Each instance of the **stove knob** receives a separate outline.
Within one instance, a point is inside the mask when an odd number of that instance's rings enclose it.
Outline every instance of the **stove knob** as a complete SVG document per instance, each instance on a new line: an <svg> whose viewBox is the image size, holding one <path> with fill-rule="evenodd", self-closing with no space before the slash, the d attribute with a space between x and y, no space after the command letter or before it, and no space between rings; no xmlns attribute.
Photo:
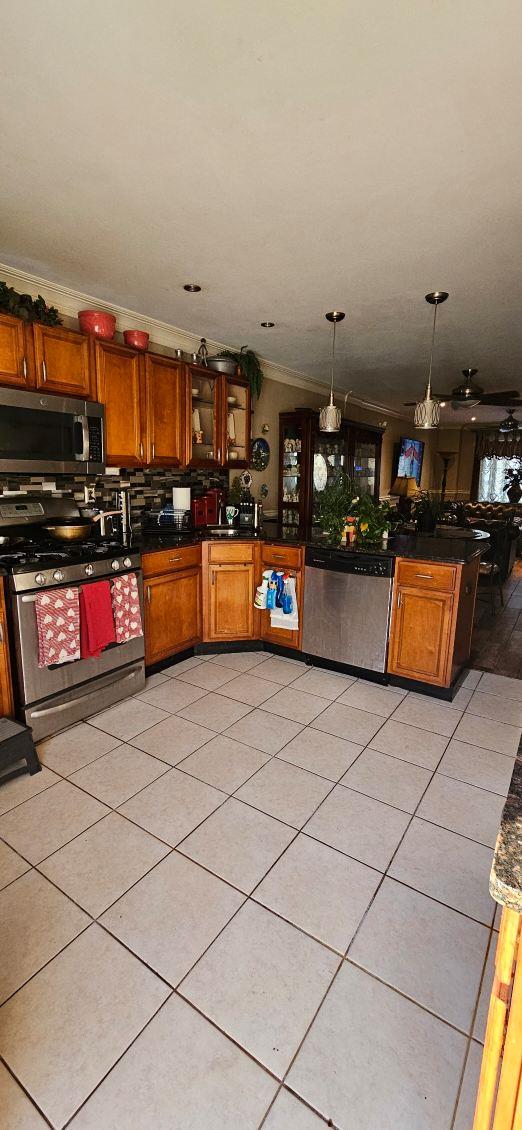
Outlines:
<svg viewBox="0 0 522 1130"><path fill-rule="evenodd" d="M46 582L46 578L44 574L40 572L35 575L35 582L40 586L44 585Z"/></svg>
<svg viewBox="0 0 522 1130"><path fill-rule="evenodd" d="M111 568L115 571L119 570L120 565L118 560L114 559L111 563Z"/></svg>
<svg viewBox="0 0 522 1130"><path fill-rule="evenodd" d="M127 568L131 567L132 563L131 559L129 557L125 557L123 560L123 566Z"/></svg>
<svg viewBox="0 0 522 1130"><path fill-rule="evenodd" d="M64 576L63 572L61 570L57 569L53 574L53 578L54 580L59 582L63 580Z"/></svg>
<svg viewBox="0 0 522 1130"><path fill-rule="evenodd" d="M88 564L84 566L84 571L87 576L92 576L94 572L94 567L92 564Z"/></svg>

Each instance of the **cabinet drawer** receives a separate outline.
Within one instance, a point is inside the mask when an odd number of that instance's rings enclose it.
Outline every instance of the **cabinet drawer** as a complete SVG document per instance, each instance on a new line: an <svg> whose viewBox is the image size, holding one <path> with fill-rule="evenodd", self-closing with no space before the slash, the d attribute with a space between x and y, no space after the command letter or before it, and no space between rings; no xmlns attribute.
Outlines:
<svg viewBox="0 0 522 1130"><path fill-rule="evenodd" d="M237 542L225 544L213 542L209 543L208 550L208 557L209 563L216 564L240 564L253 562L255 546L254 542L241 542Z"/></svg>
<svg viewBox="0 0 522 1130"><path fill-rule="evenodd" d="M159 575L200 565L201 561L201 545L182 547L172 547L171 549L145 553L142 558L143 577Z"/></svg>
<svg viewBox="0 0 522 1130"><path fill-rule="evenodd" d="M263 566L269 565L286 568L299 569L302 564L302 548L295 546L289 546L282 544L264 543L262 547L261 557Z"/></svg>
<svg viewBox="0 0 522 1130"><path fill-rule="evenodd" d="M458 567L454 565L443 564L402 559L397 563L397 584L440 591L451 591L455 590L457 571Z"/></svg>

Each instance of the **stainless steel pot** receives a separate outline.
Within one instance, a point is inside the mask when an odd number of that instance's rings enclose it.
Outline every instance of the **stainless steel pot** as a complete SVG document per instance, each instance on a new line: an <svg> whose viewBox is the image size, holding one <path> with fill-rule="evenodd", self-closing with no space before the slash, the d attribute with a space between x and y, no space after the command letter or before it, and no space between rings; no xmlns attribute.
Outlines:
<svg viewBox="0 0 522 1130"><path fill-rule="evenodd" d="M233 376L237 375L238 366L234 360L228 358L208 357L207 360L207 366L209 369Z"/></svg>
<svg viewBox="0 0 522 1130"><path fill-rule="evenodd" d="M74 542L87 540L93 528L93 524L90 522L71 521L58 524L46 524L42 527L49 535L54 540L66 542Z"/></svg>

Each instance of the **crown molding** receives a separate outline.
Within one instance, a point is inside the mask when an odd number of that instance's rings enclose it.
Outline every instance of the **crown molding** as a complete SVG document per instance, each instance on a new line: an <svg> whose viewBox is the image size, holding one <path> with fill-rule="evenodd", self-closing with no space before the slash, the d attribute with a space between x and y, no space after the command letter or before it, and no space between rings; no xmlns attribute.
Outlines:
<svg viewBox="0 0 522 1130"><path fill-rule="evenodd" d="M116 315L118 333L131 327L148 332L153 343L168 348L180 348L188 353L197 352L202 337L158 319L106 301L64 285L23 271L0 261L0 271L8 285L15 287L33 295L40 293L49 304L57 306L62 315L76 319L80 309L91 308L107 311ZM329 385L290 368L260 357L265 377L280 383L320 394L329 394ZM401 419L408 419L401 412L383 405L355 397L350 394L347 407L352 404L372 412ZM210 353L231 347L229 343L220 342L206 338ZM340 399L345 396L345 390L335 390Z"/></svg>

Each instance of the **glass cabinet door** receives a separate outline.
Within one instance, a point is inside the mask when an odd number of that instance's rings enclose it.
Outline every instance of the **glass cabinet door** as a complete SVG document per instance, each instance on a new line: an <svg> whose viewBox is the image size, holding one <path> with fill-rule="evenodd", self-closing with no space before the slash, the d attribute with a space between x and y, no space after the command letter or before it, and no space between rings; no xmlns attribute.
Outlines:
<svg viewBox="0 0 522 1130"><path fill-rule="evenodd" d="M224 390L225 394L224 417L226 425L225 463L227 467L248 467L250 460L250 432L251 426L250 389L247 383L237 378L226 376Z"/></svg>
<svg viewBox="0 0 522 1130"><path fill-rule="evenodd" d="M303 472L302 429L298 421L292 421L282 425L281 430L282 465L281 470L280 505L280 520L283 524L299 526L300 522L300 507L303 486L302 477Z"/></svg>
<svg viewBox="0 0 522 1130"><path fill-rule="evenodd" d="M313 438L313 454L312 483L314 503L316 498L326 487L331 485L340 470L348 471L348 437L344 427L339 434L330 434L316 431ZM314 504L313 521L316 521L315 506Z"/></svg>
<svg viewBox="0 0 522 1130"><path fill-rule="evenodd" d="M219 426L219 374L198 366L188 366L188 378L190 386L191 412L191 453L190 465L198 467L217 466L221 462L222 454L220 449Z"/></svg>
<svg viewBox="0 0 522 1130"><path fill-rule="evenodd" d="M378 441L373 438L355 435L353 458L353 476L357 486L358 493L376 495L377 483L376 479L377 471Z"/></svg>

